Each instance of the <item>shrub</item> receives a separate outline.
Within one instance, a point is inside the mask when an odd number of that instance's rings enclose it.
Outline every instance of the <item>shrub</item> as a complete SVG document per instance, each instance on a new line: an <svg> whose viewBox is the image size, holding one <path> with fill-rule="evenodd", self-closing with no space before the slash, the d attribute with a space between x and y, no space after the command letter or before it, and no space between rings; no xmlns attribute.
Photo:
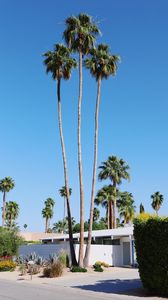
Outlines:
<svg viewBox="0 0 168 300"><path fill-rule="evenodd" d="M103 272L103 269L100 264L94 264L93 267L95 272Z"/></svg>
<svg viewBox="0 0 168 300"><path fill-rule="evenodd" d="M14 271L16 267L16 263L15 263L11 261L7 260L5 261L0 261L0 272L7 271Z"/></svg>
<svg viewBox="0 0 168 300"><path fill-rule="evenodd" d="M63 266L61 262L59 261L56 262L45 268L44 268L43 272L43 276L46 277L52 278L56 277L60 277L62 275L63 271Z"/></svg>
<svg viewBox="0 0 168 300"><path fill-rule="evenodd" d="M19 246L22 244L23 244L23 240L18 234L16 231L17 230L10 230L6 228L0 227L0 256L10 256L17 255Z"/></svg>
<svg viewBox="0 0 168 300"><path fill-rule="evenodd" d="M84 273L88 271L86 270L88 269L77 266L74 266L71 268L71 272L79 272Z"/></svg>
<svg viewBox="0 0 168 300"><path fill-rule="evenodd" d="M20 275L22 276L26 274L27 272L27 268L25 264L21 264L19 267Z"/></svg>
<svg viewBox="0 0 168 300"><path fill-rule="evenodd" d="M59 258L58 258L60 262L61 262L64 267L68 266L67 265L67 253L63 250L62 250L59 255Z"/></svg>
<svg viewBox="0 0 168 300"><path fill-rule="evenodd" d="M95 265L99 265L104 267L107 268L110 266L110 265L105 262L101 261L97 261L96 260Z"/></svg>
<svg viewBox="0 0 168 300"><path fill-rule="evenodd" d="M137 260L139 267L140 278L141 278L144 288L148 289L152 294L157 295L164 296L168 296L168 218L162 218L150 216L147 217L139 217L134 220L134 227L135 247L137 255Z"/></svg>

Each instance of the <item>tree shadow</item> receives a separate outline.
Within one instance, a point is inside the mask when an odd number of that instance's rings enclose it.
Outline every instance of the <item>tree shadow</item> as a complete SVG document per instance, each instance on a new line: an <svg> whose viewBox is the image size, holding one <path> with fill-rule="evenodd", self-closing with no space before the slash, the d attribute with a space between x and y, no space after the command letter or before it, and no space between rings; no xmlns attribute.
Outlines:
<svg viewBox="0 0 168 300"><path fill-rule="evenodd" d="M73 286L73 288L77 288L88 291L98 292L112 294L120 294L132 296L143 297L148 297L150 296L148 292L144 289L143 290L142 284L140 279L113 279L111 280L102 280L98 281L94 284L86 285Z"/></svg>

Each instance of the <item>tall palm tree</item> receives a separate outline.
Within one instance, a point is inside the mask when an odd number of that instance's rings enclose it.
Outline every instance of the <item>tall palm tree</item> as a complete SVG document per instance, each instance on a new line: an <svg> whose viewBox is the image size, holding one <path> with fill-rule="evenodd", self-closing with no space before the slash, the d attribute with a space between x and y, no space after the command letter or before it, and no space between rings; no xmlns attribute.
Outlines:
<svg viewBox="0 0 168 300"><path fill-rule="evenodd" d="M157 215L158 215L158 212L164 200L164 198L162 194L161 195L159 191L158 191L156 192L155 193L151 195L152 203L151 205L154 210L155 210Z"/></svg>
<svg viewBox="0 0 168 300"><path fill-rule="evenodd" d="M15 184L13 179L10 177L6 177L0 181L0 190L3 194L3 207L2 212L3 210L2 215L2 226L4 226L5 219L6 209L6 193L7 193L14 188Z"/></svg>
<svg viewBox="0 0 168 300"><path fill-rule="evenodd" d="M83 181L82 164L81 141L81 116L82 94L82 83L83 83L82 64L84 55L88 54L89 50L94 46L95 38L100 32L96 24L92 21L92 17L86 14L81 13L81 14L67 18L65 22L66 26L66 30L64 32L64 38L66 43L71 50L79 54L79 85L78 108L78 134L77 132L78 140L78 162L79 174L80 196L80 236L79 259L79 265L83 268L84 246L84 190Z"/></svg>
<svg viewBox="0 0 168 300"><path fill-rule="evenodd" d="M73 233L72 229L71 216L69 188L68 175L66 155L64 140L62 125L61 102L60 87L61 89L61 81L62 79L66 80L70 79L72 70L74 68L77 66L75 59L71 58L70 55L70 50L65 47L65 46L58 44L56 44L53 52L50 51L44 54L45 58L44 63L45 64L47 73L50 72L52 75L53 79L57 81L57 87L58 109L58 116L60 135L62 151L63 162L64 170L64 175L66 191L67 207L68 220L69 234L69 238L71 258L72 264L75 265L77 264L74 247L73 242Z"/></svg>
<svg viewBox="0 0 168 300"><path fill-rule="evenodd" d="M135 208L134 201L132 193L126 192L120 192L120 197L118 201L118 209L120 217L120 218L124 218L124 225L130 223L130 220L131 222L133 218L135 213Z"/></svg>
<svg viewBox="0 0 168 300"><path fill-rule="evenodd" d="M90 250L91 246L92 234L93 212L94 206L94 202L96 182L97 156L98 158L98 123L99 107L100 101L101 83L102 79L108 79L110 75L115 75L116 73L117 67L117 63L119 60L119 56L113 55L109 52L109 48L108 45L103 44L99 44L97 48L93 48L89 51L90 57L85 60L85 66L89 69L92 76L96 79L97 83L97 96L95 114L95 125L94 148L94 160L93 167L92 186L90 206L90 220L88 234L88 241L85 254L84 264L87 266L89 262Z"/></svg>
<svg viewBox="0 0 168 300"><path fill-rule="evenodd" d="M114 187L112 185L108 185L101 188L97 193L95 200L95 204L97 205L101 205L101 206L106 208L106 212L108 223L108 229L112 229L114 226L113 208L114 200L115 196L116 196L114 192L115 192ZM118 189L117 191L117 196L118 194Z"/></svg>
<svg viewBox="0 0 168 300"><path fill-rule="evenodd" d="M119 185L122 183L122 179L130 180L130 176L128 172L129 168L129 167L126 162L122 159L117 158L119 157L113 156L109 156L108 160L102 163L102 165L98 168L101 169L101 170L98 176L99 179L101 180L110 179L113 184L114 192L115 195L114 200L114 228L116 228L116 203L117 189L117 185Z"/></svg>
<svg viewBox="0 0 168 300"><path fill-rule="evenodd" d="M64 198L64 215L63 219L67 218L66 217L66 197L67 199L66 187L65 186L61 186L63 187L59 190L60 196ZM70 197L72 193L72 189L70 188L69 188L69 195Z"/></svg>
<svg viewBox="0 0 168 300"><path fill-rule="evenodd" d="M140 214L144 213L145 211L143 204L141 202L139 209Z"/></svg>
<svg viewBox="0 0 168 300"><path fill-rule="evenodd" d="M12 227L14 224L14 222L17 218L19 214L19 206L16 202L12 201L8 201L10 202L6 202L6 215L5 219L7 227L12 228Z"/></svg>

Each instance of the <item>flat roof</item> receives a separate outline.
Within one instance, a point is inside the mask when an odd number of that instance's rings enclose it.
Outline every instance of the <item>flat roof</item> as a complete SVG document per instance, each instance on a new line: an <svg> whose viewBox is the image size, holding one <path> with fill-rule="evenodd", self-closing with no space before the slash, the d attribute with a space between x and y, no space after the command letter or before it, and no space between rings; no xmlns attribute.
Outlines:
<svg viewBox="0 0 168 300"><path fill-rule="evenodd" d="M92 233L92 237L105 237L109 236L116 237L121 237L126 236L133 235L133 226L124 226L126 227L121 227L114 229L97 230L93 230ZM59 236L55 236L51 234L52 235L45 238L41 238L41 240L65 240L69 238L69 235L67 234L60 234ZM77 240L80 236L80 234L79 233L77 233L73 234L73 236L74 240L76 238ZM88 236L88 232L84 232L84 238L87 238Z"/></svg>

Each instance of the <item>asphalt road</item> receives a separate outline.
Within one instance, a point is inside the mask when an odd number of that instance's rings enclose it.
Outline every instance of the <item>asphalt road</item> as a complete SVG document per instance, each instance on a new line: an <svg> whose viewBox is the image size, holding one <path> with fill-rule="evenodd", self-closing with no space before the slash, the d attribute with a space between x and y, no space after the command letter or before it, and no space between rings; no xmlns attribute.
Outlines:
<svg viewBox="0 0 168 300"><path fill-rule="evenodd" d="M86 300L88 299L93 300L95 299L100 300L104 299L119 300L139 300L158 299L160 298L147 297L142 289L140 280L139 280L137 271L131 270L127 270L125 271L119 272L112 274L101 274L85 276L83 275L82 277L77 274L71 278L60 278L51 284L43 282L39 283L28 281L27 282L20 280L16 281L4 280L0 279L0 300L59 300Z"/></svg>

